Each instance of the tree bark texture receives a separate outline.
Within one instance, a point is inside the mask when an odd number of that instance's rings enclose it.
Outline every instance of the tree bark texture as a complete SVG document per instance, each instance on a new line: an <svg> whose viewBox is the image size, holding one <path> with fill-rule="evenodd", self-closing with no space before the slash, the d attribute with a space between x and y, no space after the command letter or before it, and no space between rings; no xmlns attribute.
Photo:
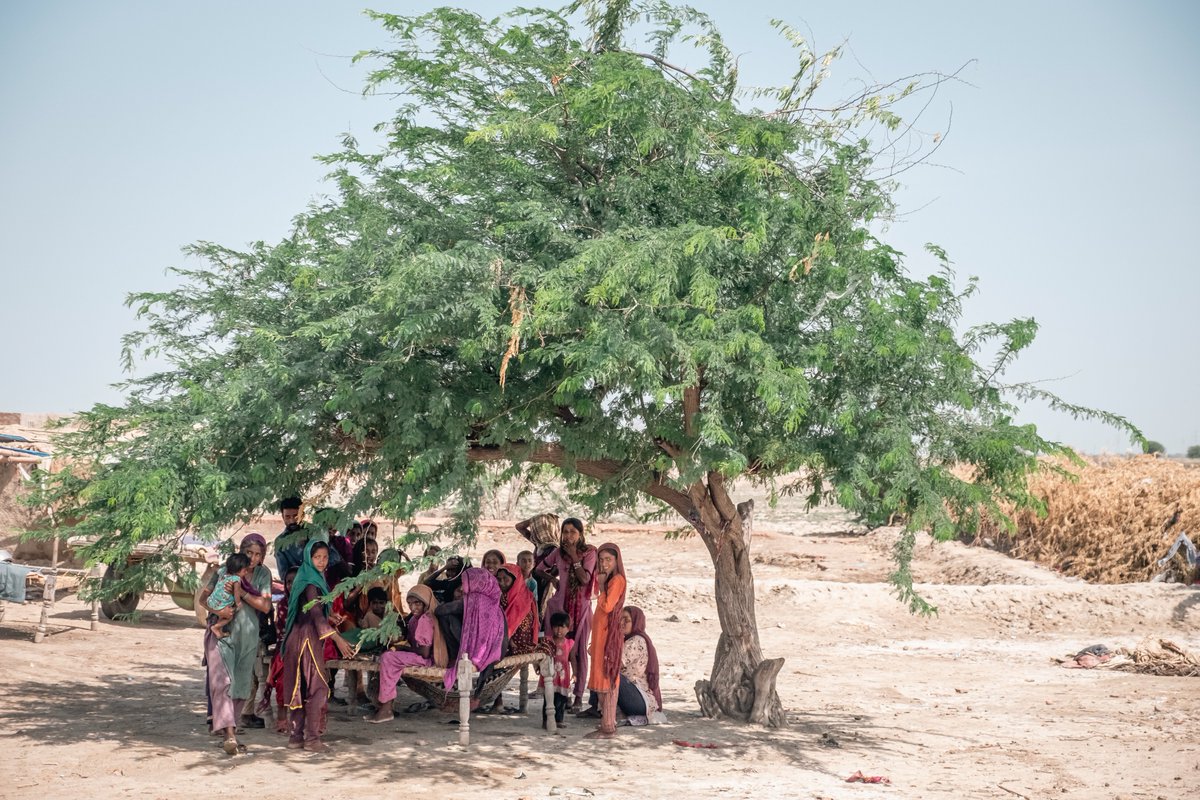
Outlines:
<svg viewBox="0 0 1200 800"><path fill-rule="evenodd" d="M722 716L771 727L784 727L788 722L775 686L777 676L784 662L782 658L764 659L759 639L755 609L755 594L749 546L754 502L748 501L737 506L737 514L717 534L701 531L707 545L714 540L709 549L715 568L715 598L721 630L709 679L696 682L695 690L702 712L709 717Z"/></svg>

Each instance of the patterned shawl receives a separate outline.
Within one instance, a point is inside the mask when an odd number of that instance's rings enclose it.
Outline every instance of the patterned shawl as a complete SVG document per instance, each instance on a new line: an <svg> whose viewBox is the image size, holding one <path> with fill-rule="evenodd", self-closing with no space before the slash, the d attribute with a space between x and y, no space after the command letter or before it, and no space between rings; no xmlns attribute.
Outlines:
<svg viewBox="0 0 1200 800"><path fill-rule="evenodd" d="M514 635L525 618L534 612L534 597L525 581L521 568L514 564L505 564L500 568L513 576L513 583L501 599L501 603L507 623L507 630L510 638ZM537 627L536 620L533 629L533 642L537 642Z"/></svg>
<svg viewBox="0 0 1200 800"><path fill-rule="evenodd" d="M646 620L644 612L639 607L626 606L624 610L631 616L631 632L625 639L635 636L641 636L646 644L648 655L646 674L647 683L653 694L658 706L658 710L662 710L663 706L660 690L659 675L659 664L656 649L652 641L646 632Z"/></svg>

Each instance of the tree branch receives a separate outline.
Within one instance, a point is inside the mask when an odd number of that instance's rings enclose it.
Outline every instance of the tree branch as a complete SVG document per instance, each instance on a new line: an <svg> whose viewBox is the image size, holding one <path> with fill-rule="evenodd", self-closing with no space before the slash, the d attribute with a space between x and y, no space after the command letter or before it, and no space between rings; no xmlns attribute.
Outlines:
<svg viewBox="0 0 1200 800"><path fill-rule="evenodd" d="M568 454L559 444L514 442L503 446L487 445L470 445L467 452L468 460L472 462L523 461L534 463L550 464L563 469L572 469L582 475L602 481L615 477L627 468L622 462L610 459L570 459ZM690 497L657 479L642 485L641 491L669 505L695 526L700 517Z"/></svg>

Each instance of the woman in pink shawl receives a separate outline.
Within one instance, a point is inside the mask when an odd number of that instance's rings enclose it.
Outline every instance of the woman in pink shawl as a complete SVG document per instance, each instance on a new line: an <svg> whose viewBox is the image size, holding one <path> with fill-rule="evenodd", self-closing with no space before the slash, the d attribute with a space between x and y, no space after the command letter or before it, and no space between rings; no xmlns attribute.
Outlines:
<svg viewBox="0 0 1200 800"><path fill-rule="evenodd" d="M592 619L592 597L594 593L597 552L594 546L587 545L584 539L583 524L578 518L568 518L562 522L559 546L549 553L534 570L534 577L540 581L545 580L556 589L547 602L543 616L545 636L552 636L550 617L561 610L571 617L572 629L567 636L575 641L570 656L574 677L574 702L571 710L576 713L582 709L582 698L589 672L588 644L590 639Z"/></svg>
<svg viewBox="0 0 1200 800"><path fill-rule="evenodd" d="M479 673L502 658L506 631L506 620L500 605L500 589L495 577L483 568L469 568L462 573L462 600L440 605L435 612L445 639L450 660L446 670L444 685L447 690L454 689L457 680L459 655L464 652Z"/></svg>

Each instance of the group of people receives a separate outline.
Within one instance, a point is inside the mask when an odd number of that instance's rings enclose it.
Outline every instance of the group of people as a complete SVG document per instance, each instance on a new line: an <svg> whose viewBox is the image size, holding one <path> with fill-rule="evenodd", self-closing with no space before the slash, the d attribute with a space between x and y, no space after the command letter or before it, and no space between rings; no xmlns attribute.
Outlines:
<svg viewBox="0 0 1200 800"><path fill-rule="evenodd" d="M236 737L237 727L263 728L267 723L253 712L266 710L274 694L277 731L289 734L288 747L322 752L328 702L367 702L360 672L346 672L347 700L334 698L334 676L325 661L375 649L379 662L378 708L365 719L375 724L393 720L392 704L407 669L432 666L443 668L446 689L455 686L459 652L466 653L484 683L497 662L507 656L540 651L552 656L553 674L543 676L545 698L542 724L564 726L567 712L601 721L591 736L611 737L619 724L639 725L663 721L657 656L640 609L625 605L626 576L617 544L588 545L582 521L541 515L516 526L537 547L511 562L497 549L485 553L478 568L457 554L439 562L440 551L434 546L425 552L430 564L406 592L399 585L409 559L396 549L380 551L373 522L363 521L345 531L318 532L300 524L301 500L291 497L280 503L286 529L276 541L275 558L284 583L272 609L272 575L263 564L267 545L261 534L248 534L200 596L210 615L204 642L211 729L230 755L245 750ZM400 565L382 578L341 591L331 604L322 600L344 580L386 562ZM362 636L365 630L380 627L391 609L397 613L395 636ZM259 681L255 669L262 647L274 652L269 672ZM261 682L266 689L257 710L252 704Z"/></svg>

